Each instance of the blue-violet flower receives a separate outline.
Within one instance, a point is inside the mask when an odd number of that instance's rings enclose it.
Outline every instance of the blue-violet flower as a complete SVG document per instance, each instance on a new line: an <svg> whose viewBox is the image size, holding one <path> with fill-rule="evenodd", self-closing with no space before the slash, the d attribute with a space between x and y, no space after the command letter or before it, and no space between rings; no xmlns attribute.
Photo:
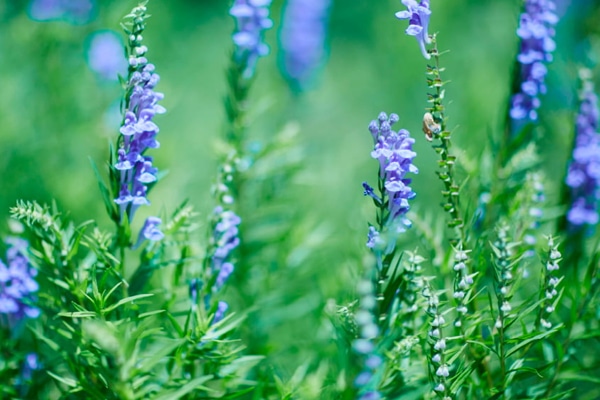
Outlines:
<svg viewBox="0 0 600 400"><path fill-rule="evenodd" d="M87 53L87 59L89 68L105 80L117 81L119 75L124 75L127 71L127 61L123 53L123 44L120 38L115 32L108 31L94 33L91 37Z"/></svg>
<svg viewBox="0 0 600 400"><path fill-rule="evenodd" d="M94 2L91 0L32 0L29 7L29 15L33 20L42 21L63 20L75 25L88 23L92 19L94 7Z"/></svg>
<svg viewBox="0 0 600 400"><path fill-rule="evenodd" d="M217 308L214 315L212 322L212 324L215 324L219 322L224 318L227 311L229 307L227 303L223 301L219 301L217 305Z"/></svg>
<svg viewBox="0 0 600 400"><path fill-rule="evenodd" d="M598 207L600 199L600 135L599 128L600 114L598 106L598 98L589 83L582 93L582 100L576 122L576 129L575 144L566 179L567 185L571 188L572 198L571 208L568 212L567 219L572 225L577 227L585 224L594 225L599 222Z"/></svg>
<svg viewBox="0 0 600 400"><path fill-rule="evenodd" d="M395 15L398 19L409 19L409 25L405 32L407 35L414 36L417 40L422 53L426 59L430 59L430 56L427 51L426 44L432 43L428 33L428 29L431 12L429 2L429 0L421 0L418 4L416 0L402 0L402 2L407 8L407 10L397 12Z"/></svg>
<svg viewBox="0 0 600 400"><path fill-rule="evenodd" d="M552 61L552 53L555 49L556 45L553 39L555 33L554 26L558 21L558 16L554 13L555 5L552 0L526 0L523 13L521 15L517 35L521 38L520 49L517 60L521 66L520 75L520 91L513 95L511 102L510 116L513 120L536 121L538 117L537 109L542 105L538 95L546 93L546 87L544 81L547 71L546 63Z"/></svg>
<svg viewBox="0 0 600 400"><path fill-rule="evenodd" d="M6 253L7 266L0 259L0 313L5 315L6 319L0 317L0 322L8 322L8 326L12 326L25 317L34 318L38 317L40 313L39 309L31 305L33 298L33 294L38 291L39 285L34 279L38 272L30 264L27 254L27 250L29 245L27 241L17 238L9 238L5 241L9 246Z"/></svg>
<svg viewBox="0 0 600 400"><path fill-rule="evenodd" d="M236 20L236 30L233 36L233 41L235 45L235 56L236 60L244 69L244 77L249 78L253 75L255 67L259 57L269 54L269 48L263 41L263 32L273 26L273 22L269 17L269 7L272 0L235 0L229 12Z"/></svg>
<svg viewBox="0 0 600 400"><path fill-rule="evenodd" d="M212 243L214 247L214 251L212 256L211 263L212 271L217 274L214 290L220 289L233 271L234 267L232 263L228 261L230 254L240 243L238 226L241 222L240 217L236 215L233 211L225 210L221 206L217 206L214 211L214 215L216 219L213 232Z"/></svg>
<svg viewBox="0 0 600 400"><path fill-rule="evenodd" d="M386 113L382 112L377 119L371 122L369 126L374 142L374 149L370 155L379 161L380 179L384 180L384 191L383 196L388 198L389 217L384 223L389 226L393 226L398 233L411 226L411 222L403 216L409 211L409 204L408 200L414 198L415 194L409 186L411 179L406 178L407 172L418 173L417 167L413 165L412 161L416 154L412 149L415 140L411 138L409 132L403 128L397 131L392 130L392 125L399 120L398 115L392 114L388 117Z"/></svg>
<svg viewBox="0 0 600 400"><path fill-rule="evenodd" d="M132 51L129 61L129 81L127 85L126 111L121 128L121 145L117 153L117 162L114 167L120 172L120 190L119 195L115 202L120 205L121 217L128 211L129 221L133 220L135 212L140 205L148 205L147 193L148 185L156 181L157 170L153 165L153 158L144 154L149 149L159 148L159 143L155 138L160 129L152 120L154 116L166 112L165 108L157 104L164 97L162 93L155 92L154 88L159 81L159 75L154 72L155 66L149 63L145 57L148 48L139 44L139 36L131 35L130 44Z"/></svg>
<svg viewBox="0 0 600 400"><path fill-rule="evenodd" d="M294 87L302 89L312 77L315 70L324 58L325 47L326 25L332 0L288 0L284 11L281 32L281 47L283 51L283 61L285 72Z"/></svg>

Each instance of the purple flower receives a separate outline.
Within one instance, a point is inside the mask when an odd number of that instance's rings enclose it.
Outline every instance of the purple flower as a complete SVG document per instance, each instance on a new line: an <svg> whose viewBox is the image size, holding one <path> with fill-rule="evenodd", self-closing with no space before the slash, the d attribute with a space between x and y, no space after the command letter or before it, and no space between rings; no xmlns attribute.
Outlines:
<svg viewBox="0 0 600 400"><path fill-rule="evenodd" d="M369 391L365 393L358 399L361 400L380 400L382 397L380 393L376 391Z"/></svg>
<svg viewBox="0 0 600 400"><path fill-rule="evenodd" d="M233 250L238 247L240 242L239 235L239 225L241 221L240 217L236 215L233 211L225 210L221 206L217 206L213 212L215 219L213 231L212 244L214 248L213 254L211 260L211 267L213 272L217 274L216 280L213 288L215 291L220 289L234 270L234 265L228 261Z"/></svg>
<svg viewBox="0 0 600 400"><path fill-rule="evenodd" d="M133 248L135 249L139 247L146 239L152 242L161 241L164 237L164 233L160 230L158 226L163 222L159 217L149 216L146 220L139 234L137 242Z"/></svg>
<svg viewBox="0 0 600 400"><path fill-rule="evenodd" d="M402 2L407 8L407 10L397 12L395 15L398 19L409 19L409 25L406 31L406 35L414 36L417 40L422 53L426 59L430 59L430 56L427 51L425 45L431 43L428 33L428 28L431 12L429 4L429 0L422 0L418 4L416 0L402 0Z"/></svg>
<svg viewBox="0 0 600 400"><path fill-rule="evenodd" d="M369 126L374 142L374 149L370 155L379 161L380 178L384 181L384 198L388 197L389 216L385 224L389 226L393 225L397 232L401 232L411 225L410 221L403 216L409 211L409 200L415 197L415 194L409 186L411 180L406 177L407 172L418 174L418 169L413 165L412 161L416 154L412 149L414 141L407 130L401 129L397 132L392 129L392 125L400 119L395 113L389 116L382 112L377 119L371 122Z"/></svg>
<svg viewBox="0 0 600 400"><path fill-rule="evenodd" d="M332 0L288 0L283 16L281 35L281 47L283 51L283 63L287 76L294 86L301 89L307 84L316 69L323 60L325 47L326 24Z"/></svg>
<svg viewBox="0 0 600 400"><path fill-rule="evenodd" d="M554 13L555 7L554 1L548 0L526 0L523 13L521 15L517 34L521 40L520 49L517 60L521 67L520 75L521 81L520 91L512 95L510 117L514 120L535 121L538 117L537 110L541 104L539 96L547 92L544 80L548 70L544 63L552 61L552 53L555 49L556 45L553 39L555 32L553 26L558 22L558 16Z"/></svg>
<svg viewBox="0 0 600 400"><path fill-rule="evenodd" d="M367 247L372 249L373 248L377 245L379 238L379 233L376 229L375 227L371 226L369 228L368 236L368 240L366 244Z"/></svg>
<svg viewBox="0 0 600 400"><path fill-rule="evenodd" d="M567 219L573 226L578 227L585 224L594 225L599 222L598 207L600 199L600 134L599 130L600 114L598 107L598 98L589 83L583 90L580 108L576 121L576 129L575 144L565 183L571 188L572 202L571 207L567 214Z"/></svg>
<svg viewBox="0 0 600 400"><path fill-rule="evenodd" d="M63 20L73 24L84 24L90 22L93 16L94 4L93 0L32 0L29 7L29 15L31 19L38 21L42 21Z"/></svg>
<svg viewBox="0 0 600 400"><path fill-rule="evenodd" d="M235 45L235 56L236 60L244 69L244 77L248 78L253 75L258 58L269 54L269 48L263 41L263 31L272 27L273 23L269 18L269 7L272 0L235 0L229 12L236 20L236 30L233 36L233 41Z"/></svg>
<svg viewBox="0 0 600 400"><path fill-rule="evenodd" d="M229 277L233 272L234 268L233 264L229 262L224 262L221 266L217 276L216 281L214 286L216 290L220 289L224 284Z"/></svg>
<svg viewBox="0 0 600 400"><path fill-rule="evenodd" d="M36 353L28 353L25 358L24 362L21 376L23 380L28 381L32 379L33 372L40 368L40 364Z"/></svg>
<svg viewBox="0 0 600 400"><path fill-rule="evenodd" d="M34 278L38 273L30 264L27 254L27 250L29 245L27 241L16 238L8 238L5 242L9 245L6 255L7 266L0 259L0 314L6 315L6 320L9 326L13 326L17 322L25 317L34 318L38 317L40 313L39 309L31 305L34 292L37 292L39 287Z"/></svg>
<svg viewBox="0 0 600 400"><path fill-rule="evenodd" d="M152 120L156 114L163 114L166 110L158 102L163 99L164 95L153 90L159 79L159 75L154 72L155 68L153 64L149 64L144 56L148 48L138 44L136 36L132 35L134 41L129 43L132 47L132 54L129 60L129 81L127 87L126 109L122 125L120 129L121 137L121 145L117 152L117 160L114 166L120 173L120 192L115 201L120 207L121 219L126 212L131 222L138 207L150 204L147 198L148 185L156 181L157 170L153 165L153 159L145 154L148 149L158 148L159 144L156 138L159 128Z"/></svg>
<svg viewBox="0 0 600 400"><path fill-rule="evenodd" d="M217 305L217 308L214 315L213 319L212 324L215 324L221 321L224 317L229 307L227 303L223 301L219 301Z"/></svg>
<svg viewBox="0 0 600 400"><path fill-rule="evenodd" d="M90 69L104 79L113 81L117 81L119 75L124 75L127 71L127 62L123 52L123 44L119 36L115 33L111 31L104 31L93 34L89 43L89 47L87 51L87 59Z"/></svg>

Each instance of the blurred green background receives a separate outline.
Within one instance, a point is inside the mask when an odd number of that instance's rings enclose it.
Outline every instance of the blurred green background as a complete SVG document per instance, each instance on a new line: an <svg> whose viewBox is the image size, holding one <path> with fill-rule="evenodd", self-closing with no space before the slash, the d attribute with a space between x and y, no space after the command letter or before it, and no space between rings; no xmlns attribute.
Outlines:
<svg viewBox="0 0 600 400"><path fill-rule="evenodd" d="M426 101L425 64L414 38L405 36L406 22L394 19L394 13L404 8L399 0L334 0L327 39L328 56L315 87L304 93L292 94L279 70L278 35L284 0L274 0L271 13L276 26L265 34L272 54L259 61L256 81L251 93L251 110L256 113L249 134L250 140L266 143L289 121L296 121L300 128L299 142L305 149L304 166L289 189L294 211L301 210L304 219L319 227L312 239L316 247L325 240L336 246L336 252L320 255L319 268L300 263L297 267L306 271L283 274L273 285L285 285L290 299L309 297L297 313L278 318L296 319L298 329L278 328L281 335L311 337L329 297L340 302L351 297L362 257L368 221L373 219L371 203L362 197L361 181L376 182L377 164L370 157L372 143L367 124L382 111L399 113L400 124L417 138L415 163L421 171L414 181L414 210L438 218L440 185L435 175L436 155L420 131ZM135 1L98 0L92 22L76 26L63 21L34 22L27 14L28 1L4 0L0 3L0 169L1 173L0 216L5 217L18 198L48 203L55 199L60 209L77 222L96 218L100 226L109 227L89 159L103 167L107 161L109 141L116 142L120 119L107 117L109 110L117 110L121 93L119 83L106 81L95 75L85 63L90 34L106 29L120 32L120 19L135 5ZM224 129L225 70L231 49L232 18L228 16L229 1L205 0L151 0L148 5L151 16L144 39L161 80L157 89L165 94L166 114L158 117L160 149L151 151L158 169L169 172L150 194L151 206L141 210L136 222L140 226L144 216L171 211L186 198L205 216L214 205L209 192L217 169L214 144ZM452 2L432 0L431 32L439 32L440 47L451 51L442 58L446 69L448 113L459 155L467 163L477 163L489 137L502 132L518 41L515 34L521 2L516 0L457 0ZM562 19L557 29L558 48L547 79L549 89L542 106L542 155L548 177L559 183L563 177L571 141L578 66L595 67L600 51L600 1L557 1ZM269 304L268 292L263 294L256 304ZM293 340L278 338L281 348Z"/></svg>

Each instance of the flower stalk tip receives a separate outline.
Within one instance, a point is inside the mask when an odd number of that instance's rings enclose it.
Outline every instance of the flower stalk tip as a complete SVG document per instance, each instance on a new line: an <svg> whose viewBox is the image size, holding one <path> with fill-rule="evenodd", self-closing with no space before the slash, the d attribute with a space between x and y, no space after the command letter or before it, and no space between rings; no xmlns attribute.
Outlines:
<svg viewBox="0 0 600 400"><path fill-rule="evenodd" d="M423 56L424 56L428 61L431 57L426 48L426 44L430 44L431 42L428 32L429 21L431 13L429 2L429 0L422 0L418 3L414 0L402 0L402 2L407 8L408 10L400 11L395 14L396 18L409 21L409 25L405 32L408 36L414 36L417 40Z"/></svg>

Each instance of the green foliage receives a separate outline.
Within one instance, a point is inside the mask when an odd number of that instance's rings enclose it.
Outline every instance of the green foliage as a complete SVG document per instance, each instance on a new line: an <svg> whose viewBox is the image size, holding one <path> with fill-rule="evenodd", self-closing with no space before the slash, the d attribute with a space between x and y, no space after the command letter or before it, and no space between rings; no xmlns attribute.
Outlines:
<svg viewBox="0 0 600 400"><path fill-rule="evenodd" d="M256 76L248 80L234 57L223 50L230 40L222 2L150 2L153 17L133 11L124 27L126 35L144 32L154 57L165 66L162 81L169 101L157 163L169 164L174 173L152 188L153 210L161 209L163 240L136 242L141 223L124 218L114 200L120 189L115 146L96 143L101 136L115 138L118 127L100 128L101 113L117 95L71 65L78 64L82 34L93 28L29 22L17 5L0 5L2 52L16 56L16 62L0 61L10 105L4 103L0 138L13 172L4 174L2 205L15 202L11 192L36 201L19 200L11 210L11 231L29 240L29 262L36 268L39 289L33 301L42 316L13 324L0 313L0 397L15 399L355 399L375 389L386 399L596 399L600 397L599 231L571 233L563 218L568 204L563 177L574 120L553 89L549 93L540 126L528 125L510 139L502 124L509 82L498 77L512 60L514 8L501 2L436 5L441 34L433 37L431 66L407 56L409 48L398 50L400 30L390 23L390 7L357 1L334 10L331 62L323 89L287 100L273 72L274 63L265 57ZM418 196L409 215L414 228L402 234L384 231L389 215L387 199L360 202L360 181L380 176L370 162L366 117L393 103L415 138L420 174L413 184ZM219 220L207 211L216 204L235 211L241 218L240 245L234 253L235 271L221 290L214 289L219 274L210 267L217 245L212 234ZM367 355L356 353L356 340L364 337L364 312L370 313L378 333L367 335L375 350ZM99 18L114 27L122 2L110 1L98 5ZM363 243L369 226L379 229L386 244L369 253ZM485 40L465 42L463 32L483 25L482 20L504 21L490 24ZM382 359L365 384L356 385L370 354ZM37 367L29 370L25 360L33 352L39 357ZM132 90L122 77L123 109ZM223 319L216 318L222 300L231 307ZM209 52L211 63L196 64L200 52ZM421 125L433 148L416 134ZM425 72L423 85L412 87L420 75L411 71ZM22 96L34 105L12 107ZM440 38L454 53L439 52ZM25 150L33 141L45 151ZM372 293L365 297L363 283L369 281ZM223 139L214 138L220 122ZM560 87L559 72L551 84ZM86 168L89 153L93 168Z"/></svg>

